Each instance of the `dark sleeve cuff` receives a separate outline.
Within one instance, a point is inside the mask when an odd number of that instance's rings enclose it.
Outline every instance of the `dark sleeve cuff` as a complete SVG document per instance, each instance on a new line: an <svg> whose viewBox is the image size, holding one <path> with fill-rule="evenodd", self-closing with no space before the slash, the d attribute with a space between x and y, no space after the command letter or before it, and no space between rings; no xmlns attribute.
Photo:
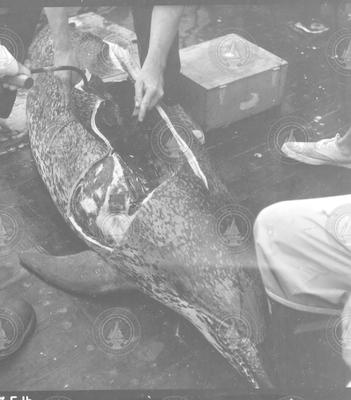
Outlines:
<svg viewBox="0 0 351 400"><path fill-rule="evenodd" d="M17 95L17 91L13 91L3 88L0 84L0 118L8 118L12 110Z"/></svg>

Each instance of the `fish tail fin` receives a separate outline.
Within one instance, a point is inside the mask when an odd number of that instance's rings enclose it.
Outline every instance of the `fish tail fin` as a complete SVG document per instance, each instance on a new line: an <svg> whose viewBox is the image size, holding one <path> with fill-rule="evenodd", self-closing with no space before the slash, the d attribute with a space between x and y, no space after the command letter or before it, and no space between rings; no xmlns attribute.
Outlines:
<svg viewBox="0 0 351 400"><path fill-rule="evenodd" d="M116 271L97 254L92 251L86 251L76 254L64 256L53 256L37 252L27 251L19 255L21 264L29 271L33 273L49 284L65 291L76 294L95 296L107 294L118 291L134 289L137 288L133 284L128 282L123 278L117 279Z"/></svg>

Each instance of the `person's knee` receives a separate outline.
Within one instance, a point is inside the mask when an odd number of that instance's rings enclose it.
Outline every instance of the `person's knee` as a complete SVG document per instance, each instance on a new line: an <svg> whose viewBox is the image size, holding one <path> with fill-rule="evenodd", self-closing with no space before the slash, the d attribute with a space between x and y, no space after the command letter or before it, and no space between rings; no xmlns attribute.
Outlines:
<svg viewBox="0 0 351 400"><path fill-rule="evenodd" d="M260 211L255 220L254 227L254 237L256 238L262 230L273 224L276 218L277 212L277 205L280 203L276 203L265 208Z"/></svg>
<svg viewBox="0 0 351 400"><path fill-rule="evenodd" d="M291 201L285 201L281 202L275 203L261 210L256 219L254 225L254 236L256 241L263 232L266 234L270 231L275 231L283 229L289 224L289 220L292 215L291 211L292 207Z"/></svg>

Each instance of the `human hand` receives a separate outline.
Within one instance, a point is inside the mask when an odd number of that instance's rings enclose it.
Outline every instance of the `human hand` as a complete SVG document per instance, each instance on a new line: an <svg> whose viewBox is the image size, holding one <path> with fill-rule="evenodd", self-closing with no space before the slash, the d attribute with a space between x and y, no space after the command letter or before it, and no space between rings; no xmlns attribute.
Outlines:
<svg viewBox="0 0 351 400"><path fill-rule="evenodd" d="M152 109L160 100L164 94L164 86L163 69L159 66L157 62L149 62L146 60L136 79L135 86L135 107L133 116L137 116L140 122L144 120L146 112Z"/></svg>
<svg viewBox="0 0 351 400"><path fill-rule="evenodd" d="M19 75L26 75L29 77L31 73L28 66L28 61L27 65L23 65L17 61L4 45L0 45L0 71L1 83L2 87L11 90L16 90L17 86L9 82L9 78L15 77Z"/></svg>
<svg viewBox="0 0 351 400"><path fill-rule="evenodd" d="M1 81L2 87L9 90L14 91L18 89L23 82L24 81L17 82L14 84L16 78L21 76L25 76L25 79L29 78L31 75L30 67L30 63L27 59L24 64L17 62L17 72L16 74L12 72L8 73ZM11 79L11 78L15 78L15 79Z"/></svg>

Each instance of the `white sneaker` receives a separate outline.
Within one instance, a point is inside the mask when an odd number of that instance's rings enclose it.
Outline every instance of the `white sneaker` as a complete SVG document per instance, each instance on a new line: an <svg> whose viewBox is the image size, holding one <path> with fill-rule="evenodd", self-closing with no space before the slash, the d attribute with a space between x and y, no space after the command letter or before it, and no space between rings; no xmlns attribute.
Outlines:
<svg viewBox="0 0 351 400"><path fill-rule="evenodd" d="M325 139L315 142L287 142L282 146L281 150L287 157L298 161L304 163L312 165L331 165L348 168L351 168L351 156L346 156L341 153L337 143L340 137L338 133L335 137L329 139Z"/></svg>

